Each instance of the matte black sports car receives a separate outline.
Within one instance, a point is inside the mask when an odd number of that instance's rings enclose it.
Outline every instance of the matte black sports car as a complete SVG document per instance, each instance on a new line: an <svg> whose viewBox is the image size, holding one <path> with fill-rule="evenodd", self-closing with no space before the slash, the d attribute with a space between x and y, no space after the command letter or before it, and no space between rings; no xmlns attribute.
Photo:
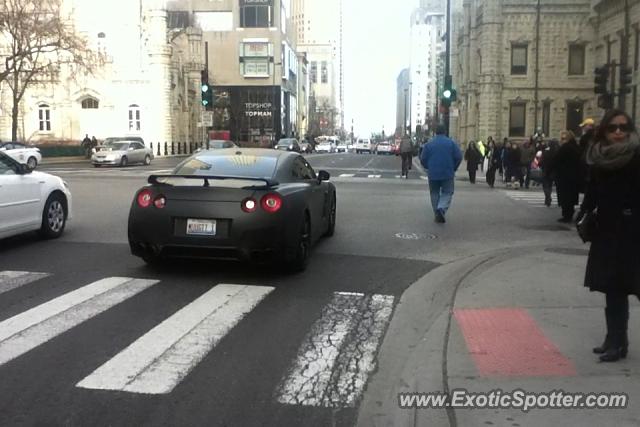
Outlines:
<svg viewBox="0 0 640 427"><path fill-rule="evenodd" d="M170 175L151 175L148 179L149 184L136 192L129 214L128 235L131 252L151 264L169 257L246 260L262 262L282 262L293 270L301 270L306 267L311 247L320 237L333 235L336 222L336 190L328 172L319 170L318 175L299 153L264 149L242 148L207 150L196 153L179 164Z"/></svg>

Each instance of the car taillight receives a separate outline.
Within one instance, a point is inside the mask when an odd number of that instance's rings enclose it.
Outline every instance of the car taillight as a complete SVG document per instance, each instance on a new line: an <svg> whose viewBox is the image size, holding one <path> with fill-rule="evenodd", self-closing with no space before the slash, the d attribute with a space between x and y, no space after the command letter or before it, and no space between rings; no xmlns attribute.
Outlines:
<svg viewBox="0 0 640 427"><path fill-rule="evenodd" d="M152 193L150 190L146 189L139 192L137 197L137 201L138 205L142 208L146 208L150 206L151 205L152 197Z"/></svg>
<svg viewBox="0 0 640 427"><path fill-rule="evenodd" d="M166 205L166 198L162 195L158 196L154 199L154 206L159 209L161 209L165 207Z"/></svg>
<svg viewBox="0 0 640 427"><path fill-rule="evenodd" d="M261 202L261 206L263 210L270 213L274 213L278 211L282 206L282 199L280 195L276 193L269 193L262 197Z"/></svg>
<svg viewBox="0 0 640 427"><path fill-rule="evenodd" d="M252 198L245 198L241 203L241 209L245 212L249 213L254 212L257 208L257 202Z"/></svg>

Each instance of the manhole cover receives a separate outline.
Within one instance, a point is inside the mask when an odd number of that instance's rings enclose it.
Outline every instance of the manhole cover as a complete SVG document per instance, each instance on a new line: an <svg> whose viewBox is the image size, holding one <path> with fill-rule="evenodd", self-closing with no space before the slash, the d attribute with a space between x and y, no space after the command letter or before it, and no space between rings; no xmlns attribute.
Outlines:
<svg viewBox="0 0 640 427"><path fill-rule="evenodd" d="M583 256L588 256L589 251L585 249L567 248L546 248L545 250L546 252L562 254L568 255Z"/></svg>
<svg viewBox="0 0 640 427"><path fill-rule="evenodd" d="M437 239L437 236L433 234L408 233L405 232L395 233L395 237L405 240L414 240L427 239L432 240Z"/></svg>

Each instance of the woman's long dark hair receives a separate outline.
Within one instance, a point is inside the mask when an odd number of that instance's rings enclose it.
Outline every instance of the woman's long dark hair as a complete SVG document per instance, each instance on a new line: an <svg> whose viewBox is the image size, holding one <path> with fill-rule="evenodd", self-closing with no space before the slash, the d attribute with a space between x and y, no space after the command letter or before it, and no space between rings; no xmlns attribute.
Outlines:
<svg viewBox="0 0 640 427"><path fill-rule="evenodd" d="M635 124L630 116L625 111L617 109L613 109L606 112L596 130L594 140L597 141L606 141L606 128L615 117L620 116L624 116L631 127L631 132L636 132Z"/></svg>

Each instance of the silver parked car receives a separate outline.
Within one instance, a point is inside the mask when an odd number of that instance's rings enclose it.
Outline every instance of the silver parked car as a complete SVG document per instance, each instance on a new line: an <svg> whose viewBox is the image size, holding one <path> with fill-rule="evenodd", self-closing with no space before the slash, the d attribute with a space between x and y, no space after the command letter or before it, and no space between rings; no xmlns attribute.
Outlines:
<svg viewBox="0 0 640 427"><path fill-rule="evenodd" d="M93 154L91 160L94 167L98 167L102 165L112 165L127 166L128 164L141 163L148 166L154 158L153 151L142 143L138 141L118 141L106 144L99 147L99 151Z"/></svg>

